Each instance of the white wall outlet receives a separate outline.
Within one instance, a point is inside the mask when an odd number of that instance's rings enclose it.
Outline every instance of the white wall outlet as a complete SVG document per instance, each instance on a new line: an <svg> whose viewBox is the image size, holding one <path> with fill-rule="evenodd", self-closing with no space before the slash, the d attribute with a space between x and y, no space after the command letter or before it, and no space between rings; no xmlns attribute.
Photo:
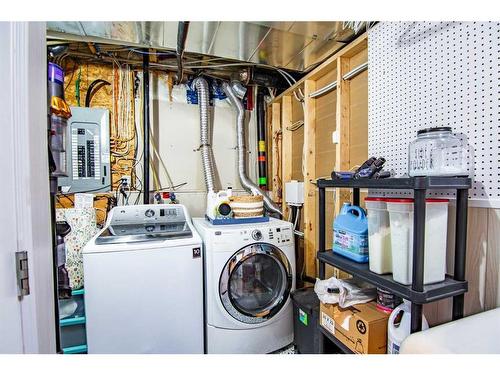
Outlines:
<svg viewBox="0 0 500 375"><path fill-rule="evenodd" d="M337 130L333 132L332 133L332 143L335 144L339 144L340 140L339 136L339 132Z"/></svg>

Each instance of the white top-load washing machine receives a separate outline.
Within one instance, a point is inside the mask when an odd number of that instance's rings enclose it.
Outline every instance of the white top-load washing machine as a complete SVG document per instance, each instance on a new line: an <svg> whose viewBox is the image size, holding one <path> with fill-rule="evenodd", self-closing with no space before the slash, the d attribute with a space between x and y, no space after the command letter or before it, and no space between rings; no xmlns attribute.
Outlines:
<svg viewBox="0 0 500 375"><path fill-rule="evenodd" d="M204 242L205 269L206 349L207 353L269 353L289 345L293 340L293 323L290 293L295 287L295 257L293 228L291 223L271 218L269 222L249 224L214 225L204 219L194 218L193 222Z"/></svg>
<svg viewBox="0 0 500 375"><path fill-rule="evenodd" d="M178 204L118 206L109 213L106 225L85 247L83 251L86 321L88 353L204 353L203 279L202 240L192 225L191 219L185 207Z"/></svg>

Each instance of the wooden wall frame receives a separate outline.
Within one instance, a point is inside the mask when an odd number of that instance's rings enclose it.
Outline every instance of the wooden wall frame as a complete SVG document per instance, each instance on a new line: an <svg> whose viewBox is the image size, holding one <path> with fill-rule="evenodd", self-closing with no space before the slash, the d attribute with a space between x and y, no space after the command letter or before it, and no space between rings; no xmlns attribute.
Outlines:
<svg viewBox="0 0 500 375"><path fill-rule="evenodd" d="M273 149L270 171L272 178L271 190L273 199L282 204L285 219L289 216L285 200L285 183L291 180L297 167L294 163L299 157L303 164L302 173L304 184L304 195L303 220L305 275L315 277L317 273L316 253L318 244L317 221L317 189L315 183L317 178L324 177L333 170L348 170L352 167L351 159L360 160L368 151L368 145L361 147L357 144L354 156L350 146L351 136L350 132L352 120L351 109L358 99L350 91L351 80L344 80L343 76L357 66L367 61L368 39L365 33L321 64L284 92L275 98L268 107L268 115L271 119L269 126L273 140L270 145ZM294 106L298 103L293 93L302 87L304 92L303 119L303 137L304 149L296 145L297 135L287 129L296 121L296 113L294 119ZM311 98L310 94L333 80L337 80L337 88L323 97ZM334 199L330 196L330 204L334 205L337 212L342 202L350 199L348 191L341 191ZM367 107L365 114L356 118L356 131L368 132ZM367 95L367 74L352 79L363 80L363 95ZM340 141L335 146L332 142L332 130L337 130ZM333 221L334 213L331 209L328 220ZM278 156L275 151L276 147L282 151ZM279 130L281 137L275 137ZM331 233L326 239L331 241Z"/></svg>

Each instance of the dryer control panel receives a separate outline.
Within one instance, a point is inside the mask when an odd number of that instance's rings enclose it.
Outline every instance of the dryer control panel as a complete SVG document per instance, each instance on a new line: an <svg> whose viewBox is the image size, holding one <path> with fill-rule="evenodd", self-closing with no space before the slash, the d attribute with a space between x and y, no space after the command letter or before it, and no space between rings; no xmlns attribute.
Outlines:
<svg viewBox="0 0 500 375"><path fill-rule="evenodd" d="M282 244L289 243L293 241L293 235L292 228L288 226L284 227L268 228L268 234L270 241L271 242L277 242L278 244Z"/></svg>
<svg viewBox="0 0 500 375"><path fill-rule="evenodd" d="M242 241L245 243L251 243L260 242L269 243L277 246L292 245L294 244L294 237L291 223L283 222L283 225L263 226L254 227L250 226L241 227L237 229L231 228L231 224L226 227L221 226L220 230L215 231L214 245L224 245L228 243Z"/></svg>

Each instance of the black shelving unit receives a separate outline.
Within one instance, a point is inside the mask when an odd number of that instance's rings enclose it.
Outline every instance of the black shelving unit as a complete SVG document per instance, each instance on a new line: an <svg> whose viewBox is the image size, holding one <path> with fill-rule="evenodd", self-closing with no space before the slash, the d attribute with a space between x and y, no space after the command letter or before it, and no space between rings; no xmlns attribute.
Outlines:
<svg viewBox="0 0 500 375"><path fill-rule="evenodd" d="M318 325L319 329L323 336L327 337L330 341L331 341L340 349L342 353L347 354L354 354L354 352L349 349L349 348L323 327Z"/></svg>
<svg viewBox="0 0 500 375"><path fill-rule="evenodd" d="M319 262L319 279L325 279L325 265L328 264L393 293L412 302L411 313L411 333L422 330L422 312L423 304L446 298L453 297L452 320L463 318L464 298L464 293L467 292L468 284L465 277L468 195L468 190L471 186L471 179L467 177L411 177L405 178L342 180L318 179L317 184L319 195L319 247L317 255ZM348 188L353 190L353 205L360 205L360 188L414 190L414 209L412 283L409 287L398 283L393 280L391 275L380 275L369 271L368 264L360 264L326 250L326 207L325 192L326 188ZM424 262L426 191L437 189L456 190L456 222L454 271L453 276L447 275L443 282L424 286ZM320 328L322 338L326 337L338 345L338 340L332 340L333 336L324 330Z"/></svg>

